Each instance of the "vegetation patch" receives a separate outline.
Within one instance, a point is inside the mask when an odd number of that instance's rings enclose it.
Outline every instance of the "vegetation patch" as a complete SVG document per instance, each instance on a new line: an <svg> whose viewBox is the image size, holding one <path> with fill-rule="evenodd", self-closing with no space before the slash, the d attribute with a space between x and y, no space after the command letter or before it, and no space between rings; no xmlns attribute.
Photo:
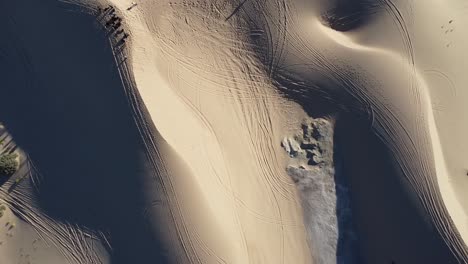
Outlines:
<svg viewBox="0 0 468 264"><path fill-rule="evenodd" d="M10 154L5 154L0 156L0 175L6 176L10 176L14 174L18 168L19 164L18 160L17 159L18 155L16 153L12 153Z"/></svg>

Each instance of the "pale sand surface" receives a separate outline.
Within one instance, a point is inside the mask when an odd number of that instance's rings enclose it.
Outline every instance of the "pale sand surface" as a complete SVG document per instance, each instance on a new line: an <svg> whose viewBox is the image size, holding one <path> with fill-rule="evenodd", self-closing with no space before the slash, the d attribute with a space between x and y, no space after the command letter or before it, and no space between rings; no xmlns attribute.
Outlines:
<svg viewBox="0 0 468 264"><path fill-rule="evenodd" d="M316 213L285 170L292 161L279 144L285 136L297 134L306 116L331 118L336 124L336 158L349 185L353 218L359 239L359 254L365 263L468 263L468 251L464 243L468 238L466 189L468 185L465 136L468 128L464 107L467 53L468 36L456 32L468 24L463 12L468 7L461 1L408 4L404 1L376 1L368 20L351 32L337 32L322 24L320 16L332 5L333 1L248 1L235 4L228 1L139 1L135 8L127 10L132 0L111 0L131 37L126 45L127 60L118 71L109 44L96 19L80 12L93 12L95 1L17 1L1 3L0 20L6 27L6 38L0 41L0 70L6 86L0 116L17 142L30 157L16 176L31 175L13 191L7 190L11 181L2 187L1 198L14 210L0 220L0 227L7 218L16 223L13 233L7 246L0 245L1 260L14 261L27 255L40 263L252 263L326 263L314 249L313 221L307 221ZM45 238L36 251L31 246L39 235Z"/></svg>

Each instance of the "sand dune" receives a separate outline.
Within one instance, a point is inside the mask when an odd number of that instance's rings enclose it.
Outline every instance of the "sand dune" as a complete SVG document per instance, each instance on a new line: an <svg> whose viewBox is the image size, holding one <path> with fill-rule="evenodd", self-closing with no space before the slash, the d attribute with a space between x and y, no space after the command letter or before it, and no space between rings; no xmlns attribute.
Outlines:
<svg viewBox="0 0 468 264"><path fill-rule="evenodd" d="M6 225L0 236L0 262L63 263L463 263L468 263L466 201L466 129L463 86L467 83L464 47L468 40L461 32L467 21L463 16L468 7L462 0L417 2L395 0L305 1L233 1L217 0L195 1L168 1L17 0L0 2L0 20L6 29L0 41L0 74L2 81L0 119L21 151L21 169L0 187L0 199L8 207L0 226ZM121 19L118 29L111 30L109 4L115 8L115 18Z"/></svg>

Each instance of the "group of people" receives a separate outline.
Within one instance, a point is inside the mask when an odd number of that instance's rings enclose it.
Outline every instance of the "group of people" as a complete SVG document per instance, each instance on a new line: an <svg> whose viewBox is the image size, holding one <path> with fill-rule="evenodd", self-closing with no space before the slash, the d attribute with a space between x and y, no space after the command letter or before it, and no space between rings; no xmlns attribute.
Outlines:
<svg viewBox="0 0 468 264"><path fill-rule="evenodd" d="M122 25L122 19L115 14L115 9L113 6L109 6L103 9L99 8L98 11L99 11L99 15L102 15L106 17L110 16L110 17L104 25L106 29L110 29L111 31L116 33L116 36L122 35L121 39L117 42L120 44L124 44L126 40L129 36L122 28L120 28Z"/></svg>

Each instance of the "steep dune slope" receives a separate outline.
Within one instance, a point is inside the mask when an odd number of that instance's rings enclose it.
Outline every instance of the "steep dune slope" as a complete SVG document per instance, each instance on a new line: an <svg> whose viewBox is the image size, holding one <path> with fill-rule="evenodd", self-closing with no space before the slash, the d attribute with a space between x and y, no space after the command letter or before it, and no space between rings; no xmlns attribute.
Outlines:
<svg viewBox="0 0 468 264"><path fill-rule="evenodd" d="M176 228L167 205L167 195L164 191L159 175L166 172L160 168L164 162L148 150L135 122L126 89L122 84L108 40L92 14L81 13L92 11L77 6L55 1L16 1L7 3L2 2L2 23L7 26L6 37L1 40L2 93L1 116L16 142L27 154L33 167L23 173L31 178L13 192L3 192L2 196L21 217L32 226L28 232L36 231L46 244L51 245L49 256L61 254L63 259L51 260L46 253L37 256L38 262L59 263L152 263L156 261L164 263L177 258L178 247ZM165 153L169 155L173 152L169 147ZM35 233L27 235L33 241Z"/></svg>

